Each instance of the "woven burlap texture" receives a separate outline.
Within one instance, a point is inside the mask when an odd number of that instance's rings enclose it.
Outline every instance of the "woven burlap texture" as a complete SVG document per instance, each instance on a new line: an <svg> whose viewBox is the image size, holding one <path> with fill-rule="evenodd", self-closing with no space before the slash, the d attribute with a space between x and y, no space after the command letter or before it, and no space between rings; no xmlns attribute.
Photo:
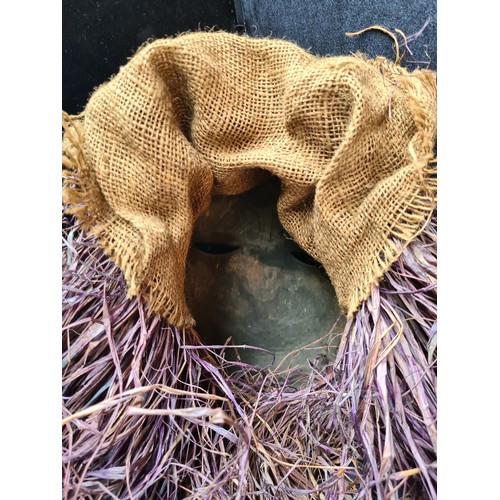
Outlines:
<svg viewBox="0 0 500 500"><path fill-rule="evenodd" d="M417 232L435 207L436 180L433 153L436 131L436 74L423 70L409 71L383 58L369 60L362 56L317 57L289 42L271 39L258 39L219 32L198 32L154 41L142 47L112 79L95 90L81 115L63 117L63 199L68 213L74 213L85 229L95 234L104 250L124 273L130 296L139 295L149 303L150 308L180 327L194 324L184 297L185 263L195 218L210 205L211 194L235 195L254 187L270 173L282 181L277 210L283 226L299 245L323 265L330 278L343 311L350 317Z"/></svg>

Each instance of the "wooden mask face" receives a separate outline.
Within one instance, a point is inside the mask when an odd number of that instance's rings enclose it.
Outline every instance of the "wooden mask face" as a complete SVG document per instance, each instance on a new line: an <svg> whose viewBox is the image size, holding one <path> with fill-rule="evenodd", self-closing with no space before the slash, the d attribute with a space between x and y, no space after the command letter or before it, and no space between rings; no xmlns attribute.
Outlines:
<svg viewBox="0 0 500 500"><path fill-rule="evenodd" d="M197 323L195 328L207 345L224 344L229 336L235 345L250 345L264 348L276 355L276 364L287 354L324 336L335 326L334 332L341 333L345 320L340 311L333 287L321 266L299 247L285 232L279 221L276 206L279 190L279 180L271 179L258 187L237 196L214 196L210 208L196 222L187 261L186 294L188 304ZM331 337L290 360L292 364L303 363L327 352L317 347L330 344L330 357L338 344L338 338ZM243 360L261 366L268 365L273 359L270 354L250 349L238 349Z"/></svg>

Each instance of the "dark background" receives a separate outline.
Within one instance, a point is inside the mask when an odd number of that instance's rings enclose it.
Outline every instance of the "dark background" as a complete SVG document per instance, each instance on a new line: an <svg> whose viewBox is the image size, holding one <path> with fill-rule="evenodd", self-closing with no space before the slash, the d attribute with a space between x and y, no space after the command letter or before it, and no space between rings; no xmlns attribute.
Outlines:
<svg viewBox="0 0 500 500"><path fill-rule="evenodd" d="M236 20L233 0L143 0L139 1L127 0L63 0L62 5L62 48L62 109L72 115L82 111L90 95L95 87L106 81L119 70L143 43L149 39L175 35L185 31L211 28L235 31Z"/></svg>
<svg viewBox="0 0 500 500"><path fill-rule="evenodd" d="M149 39L173 36L181 32L208 29L216 29L247 34L251 36L268 36L290 40L317 55L341 55L360 51L372 57L382 55L393 60L394 52L391 39L380 32L371 31L354 38L345 37L345 32L359 30L375 24L383 25L390 30L400 29L408 36L418 32L426 24L422 34L408 45L413 54L408 54L403 64L409 68L424 67L437 68L436 36L436 0L375 0L140 0L64 0L62 7L63 26L62 35L62 108L71 115L82 111L94 88L107 80L120 69L143 43Z"/></svg>
<svg viewBox="0 0 500 500"><path fill-rule="evenodd" d="M373 25L381 25L393 32L397 29L401 30L407 37L418 32L427 23L425 29L417 39L409 44L411 52L402 64L412 70L417 66L436 69L437 60L436 45L436 0L272 0L240 0L235 2L238 6L239 21L244 22L248 34L252 36L270 36L289 40L317 55L346 55L358 51L373 57L381 55L394 61L394 53L391 39L385 34L375 31L370 31L355 37L346 37L345 32L355 32Z"/></svg>

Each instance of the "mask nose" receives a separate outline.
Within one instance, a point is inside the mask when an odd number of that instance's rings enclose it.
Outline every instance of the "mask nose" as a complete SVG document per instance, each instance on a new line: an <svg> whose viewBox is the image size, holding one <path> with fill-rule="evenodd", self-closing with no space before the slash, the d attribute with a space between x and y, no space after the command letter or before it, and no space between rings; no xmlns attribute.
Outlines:
<svg viewBox="0 0 500 500"><path fill-rule="evenodd" d="M279 221L276 207L279 190L279 181L272 179L257 188L237 196L214 196L209 210L196 221L187 261L186 280L186 295L189 307L197 323L196 329L207 345L223 345L230 336L233 344L259 347L275 354L275 366L290 353L327 335L332 329L339 334L345 324L332 286L321 266L286 235ZM285 363L306 365L307 361L332 356L338 345L338 337L334 333L313 347L288 358ZM242 360L260 367L270 365L274 356L263 351L248 349L237 349ZM234 351L228 350L226 357L234 359Z"/></svg>

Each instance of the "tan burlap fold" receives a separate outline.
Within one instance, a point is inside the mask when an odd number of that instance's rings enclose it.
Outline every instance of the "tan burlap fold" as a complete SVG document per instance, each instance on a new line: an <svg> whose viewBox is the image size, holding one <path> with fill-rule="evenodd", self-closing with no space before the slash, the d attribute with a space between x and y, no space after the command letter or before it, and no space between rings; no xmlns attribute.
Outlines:
<svg viewBox="0 0 500 500"><path fill-rule="evenodd" d="M138 294L147 300L151 308L177 325L193 325L184 295L185 262L194 220L209 205L212 194L238 194L253 187L264 178L266 171L280 178L282 187L277 210L282 224L299 245L323 264L334 286L343 311L350 316L402 251L396 240L407 243L415 236L435 205L435 164L432 157L436 131L436 75L427 71L410 72L382 58L368 60L361 56L317 58L291 43L278 40L249 38L220 32L188 34L152 42L142 47L117 75L94 91L82 115L64 118L63 160L64 200L69 210L97 237L105 251L124 272L131 296Z"/></svg>

